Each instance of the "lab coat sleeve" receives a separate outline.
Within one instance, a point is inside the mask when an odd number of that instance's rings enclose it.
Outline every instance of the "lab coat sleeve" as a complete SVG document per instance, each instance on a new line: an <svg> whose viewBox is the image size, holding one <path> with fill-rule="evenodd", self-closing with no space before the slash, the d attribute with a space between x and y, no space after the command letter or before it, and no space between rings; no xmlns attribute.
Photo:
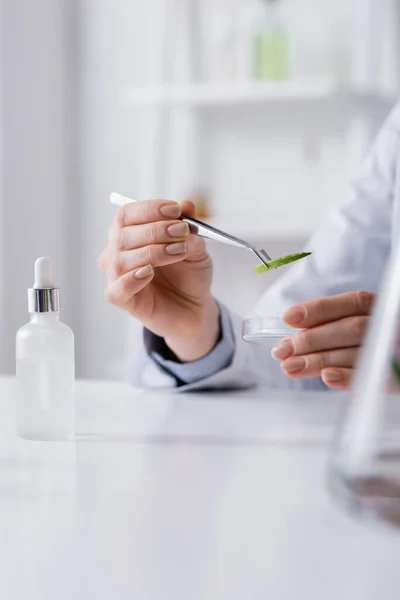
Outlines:
<svg viewBox="0 0 400 600"><path fill-rule="evenodd" d="M196 361L188 363L180 363L167 357L170 354L163 338L156 336L147 330L144 330L144 342L148 353L157 365L162 368L164 372L171 374L177 381L180 385L194 383L205 379L221 371L229 366L232 361L235 349L235 343L229 311L219 303L220 316L221 339L212 351L204 357Z"/></svg>
<svg viewBox="0 0 400 600"><path fill-rule="evenodd" d="M190 363L181 363L171 359L169 351L163 338L155 335L145 328L143 332L143 344L135 361L141 368L134 367L132 383L136 385L151 387L159 387L161 379L169 387L178 387L196 383L207 379L225 369L231 364L235 350L235 342L229 312L223 305L219 304L220 314L221 339L213 350L207 355L201 359Z"/></svg>
<svg viewBox="0 0 400 600"><path fill-rule="evenodd" d="M359 177L354 181L352 192L346 202L336 210L310 241L305 250L312 251L312 256L286 268L286 272L262 297L256 306L253 315L280 315L292 305L308 299L328 296L354 290L378 291L391 245L391 222L393 214L393 202L400 152L400 107L397 107L387 120L366 160ZM204 369L195 376L196 363L189 364L187 377L180 371L179 379L173 374L168 365L152 357L150 352L142 352L143 369L141 375L136 368L134 383L147 387L171 387L183 391L194 389L241 388L262 384L275 388L298 389L326 389L321 379L301 380L291 380L282 371L279 363L273 360L268 346L248 344L241 339L241 317L231 314L230 321L234 347L231 360L219 369L217 373L212 370L206 376ZM224 332L222 343L227 339ZM147 376L143 375L147 368Z"/></svg>

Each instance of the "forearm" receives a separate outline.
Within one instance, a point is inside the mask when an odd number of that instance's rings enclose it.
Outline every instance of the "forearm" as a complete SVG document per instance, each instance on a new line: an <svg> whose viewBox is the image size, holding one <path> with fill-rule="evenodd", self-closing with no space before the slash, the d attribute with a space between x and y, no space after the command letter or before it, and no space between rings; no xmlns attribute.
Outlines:
<svg viewBox="0 0 400 600"><path fill-rule="evenodd" d="M204 307L196 316L197 322L193 324L193 329L190 336L185 337L175 333L165 337L165 343L182 363L193 362L201 359L210 353L216 346L221 338L220 310L218 304L212 296L206 302Z"/></svg>

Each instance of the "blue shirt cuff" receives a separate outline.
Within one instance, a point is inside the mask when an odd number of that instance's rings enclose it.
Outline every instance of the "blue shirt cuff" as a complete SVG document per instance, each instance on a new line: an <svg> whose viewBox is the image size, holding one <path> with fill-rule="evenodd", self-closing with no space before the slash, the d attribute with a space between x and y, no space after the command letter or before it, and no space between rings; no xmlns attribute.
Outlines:
<svg viewBox="0 0 400 600"><path fill-rule="evenodd" d="M164 371L177 379L179 384L183 385L194 383L207 378L217 373L230 366L233 359L235 348L235 340L229 312L225 307L219 304L220 311L221 339L211 352L202 358L194 362L182 363L176 362L167 358L168 354L168 349L163 338L155 335L145 328L144 333L144 340L145 346L149 355Z"/></svg>

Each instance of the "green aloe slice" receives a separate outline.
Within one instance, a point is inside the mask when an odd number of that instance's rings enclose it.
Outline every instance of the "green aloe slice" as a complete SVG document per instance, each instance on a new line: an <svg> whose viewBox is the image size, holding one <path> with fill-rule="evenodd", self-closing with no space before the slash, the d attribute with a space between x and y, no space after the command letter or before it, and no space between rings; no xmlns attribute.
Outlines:
<svg viewBox="0 0 400 600"><path fill-rule="evenodd" d="M294 262L304 258L312 254L309 252L304 252L302 253L289 255L272 260L268 263L268 267L262 264L256 266L255 270L257 274L262 274L272 269L276 269L280 267Z"/></svg>

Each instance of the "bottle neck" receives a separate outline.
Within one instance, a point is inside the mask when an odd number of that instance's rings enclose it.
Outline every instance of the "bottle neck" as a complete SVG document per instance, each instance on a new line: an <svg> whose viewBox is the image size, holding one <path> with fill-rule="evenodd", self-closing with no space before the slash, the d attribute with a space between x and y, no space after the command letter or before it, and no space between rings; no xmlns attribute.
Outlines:
<svg viewBox="0 0 400 600"><path fill-rule="evenodd" d="M281 13L281 8L279 0L263 0L262 3L265 12L264 13L270 24L272 26L280 25L282 20Z"/></svg>
<svg viewBox="0 0 400 600"><path fill-rule="evenodd" d="M45 323L47 324L53 322L59 322L60 318L60 313L49 312L47 313L33 313L30 315L30 319L31 323L37 324L41 324Z"/></svg>

